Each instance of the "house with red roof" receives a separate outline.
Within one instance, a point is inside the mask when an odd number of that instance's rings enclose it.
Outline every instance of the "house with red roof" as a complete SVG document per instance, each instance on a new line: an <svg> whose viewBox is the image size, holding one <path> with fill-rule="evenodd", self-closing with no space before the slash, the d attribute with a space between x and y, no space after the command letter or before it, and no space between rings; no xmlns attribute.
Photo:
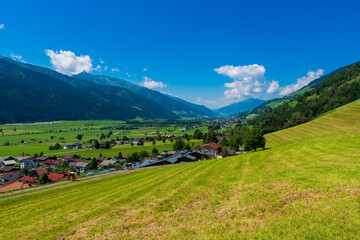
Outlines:
<svg viewBox="0 0 360 240"><path fill-rule="evenodd" d="M26 176L22 177L17 181L24 183L35 183L38 178L39 177L35 177Z"/></svg>
<svg viewBox="0 0 360 240"><path fill-rule="evenodd" d="M216 143L208 143L206 144L202 144L201 147L202 151L211 152L217 152L217 154L221 153L222 149L222 146Z"/></svg>
<svg viewBox="0 0 360 240"><path fill-rule="evenodd" d="M53 182L59 181L60 180L64 178L65 176L64 174L52 173L51 172L48 176L48 179Z"/></svg>

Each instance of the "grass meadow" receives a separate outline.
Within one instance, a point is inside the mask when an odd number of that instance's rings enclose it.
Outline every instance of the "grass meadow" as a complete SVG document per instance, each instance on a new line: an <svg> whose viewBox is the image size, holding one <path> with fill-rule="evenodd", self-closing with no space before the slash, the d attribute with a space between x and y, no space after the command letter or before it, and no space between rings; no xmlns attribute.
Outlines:
<svg viewBox="0 0 360 240"><path fill-rule="evenodd" d="M360 115L360 100L336 110L314 121L289 129L271 134L267 136L270 149L221 159L210 160L172 167L138 172L75 184L63 188L40 192L0 201L0 239L142 239L146 238L167 239L337 239L360 239L359 207L360 165Z"/></svg>

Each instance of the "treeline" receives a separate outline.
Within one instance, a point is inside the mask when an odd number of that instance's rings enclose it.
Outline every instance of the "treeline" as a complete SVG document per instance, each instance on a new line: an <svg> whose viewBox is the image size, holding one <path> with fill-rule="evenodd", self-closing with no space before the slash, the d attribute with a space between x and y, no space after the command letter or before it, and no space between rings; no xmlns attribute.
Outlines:
<svg viewBox="0 0 360 240"><path fill-rule="evenodd" d="M319 85L314 89L303 94L297 97L290 102L273 109L266 109L263 114L252 120L248 123L262 129L266 133L272 132L297 125L312 120L322 114L356 100L360 98L360 63L356 63L346 67L343 71L334 74Z"/></svg>

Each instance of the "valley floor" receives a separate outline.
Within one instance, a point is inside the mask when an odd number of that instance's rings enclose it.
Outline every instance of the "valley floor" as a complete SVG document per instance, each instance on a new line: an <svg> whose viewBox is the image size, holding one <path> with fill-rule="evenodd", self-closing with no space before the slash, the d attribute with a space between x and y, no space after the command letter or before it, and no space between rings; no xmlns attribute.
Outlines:
<svg viewBox="0 0 360 240"><path fill-rule="evenodd" d="M174 239L233 239L246 238L269 239L331 239L335 238L360 239L359 203L360 183L360 102L358 101L337 110L312 122L266 136L271 149L262 151L220 159L203 161L174 167L135 172L127 175L115 176L77 184L0 201L0 239L138 239L151 238Z"/></svg>

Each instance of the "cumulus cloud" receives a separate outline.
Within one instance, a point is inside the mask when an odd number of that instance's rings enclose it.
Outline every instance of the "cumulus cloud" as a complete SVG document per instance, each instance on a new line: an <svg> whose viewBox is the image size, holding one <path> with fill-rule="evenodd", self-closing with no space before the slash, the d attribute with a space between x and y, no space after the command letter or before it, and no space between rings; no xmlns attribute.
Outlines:
<svg viewBox="0 0 360 240"><path fill-rule="evenodd" d="M270 84L269 88L267 89L267 93L270 94L274 94L278 92L279 88L279 86L278 81L272 81Z"/></svg>
<svg viewBox="0 0 360 240"><path fill-rule="evenodd" d="M150 89L158 88L162 88L167 87L167 84L165 84L160 81L158 82L154 81L151 79L145 76L144 75L143 80L144 80L140 85Z"/></svg>
<svg viewBox="0 0 360 240"><path fill-rule="evenodd" d="M26 63L25 62L23 59L23 56L19 55L16 55L11 52L10 56L12 59L22 62Z"/></svg>
<svg viewBox="0 0 360 240"><path fill-rule="evenodd" d="M113 72L117 72L121 71L117 68L114 68L110 70Z"/></svg>
<svg viewBox="0 0 360 240"><path fill-rule="evenodd" d="M149 69L145 68L143 70L144 72L148 70Z"/></svg>
<svg viewBox="0 0 360 240"><path fill-rule="evenodd" d="M234 100L232 101L238 101L243 100L250 97L258 97L259 94L262 93L264 88L267 84L264 77L265 71L265 67L261 65L255 64L250 65L238 66L226 65L219 68L213 69L219 74L230 77L234 82L225 83L224 86L228 89L224 92L225 98Z"/></svg>
<svg viewBox="0 0 360 240"><path fill-rule="evenodd" d="M104 69L104 71L107 71L108 70L108 66L105 66Z"/></svg>
<svg viewBox="0 0 360 240"><path fill-rule="evenodd" d="M100 63L102 64L106 63L101 59L100 58Z"/></svg>
<svg viewBox="0 0 360 240"><path fill-rule="evenodd" d="M76 56L73 52L60 50L60 52L47 49L46 51L45 49L46 55L50 57L50 62L55 69L55 70L59 72L70 76L84 72L84 71L88 73L92 71L93 70L92 65L92 60L89 55L82 56Z"/></svg>
<svg viewBox="0 0 360 240"><path fill-rule="evenodd" d="M5 25L4 24L0 24L0 30L5 28Z"/></svg>
<svg viewBox="0 0 360 240"><path fill-rule="evenodd" d="M131 77L131 75L127 72L126 71L126 76L129 77Z"/></svg>
<svg viewBox="0 0 360 240"><path fill-rule="evenodd" d="M324 72L324 70L323 69L319 69L316 71L309 71L306 76L301 77L297 79L295 83L291 84L281 88L279 94L280 95L287 95L300 89L304 87L310 83L312 81L322 76Z"/></svg>

